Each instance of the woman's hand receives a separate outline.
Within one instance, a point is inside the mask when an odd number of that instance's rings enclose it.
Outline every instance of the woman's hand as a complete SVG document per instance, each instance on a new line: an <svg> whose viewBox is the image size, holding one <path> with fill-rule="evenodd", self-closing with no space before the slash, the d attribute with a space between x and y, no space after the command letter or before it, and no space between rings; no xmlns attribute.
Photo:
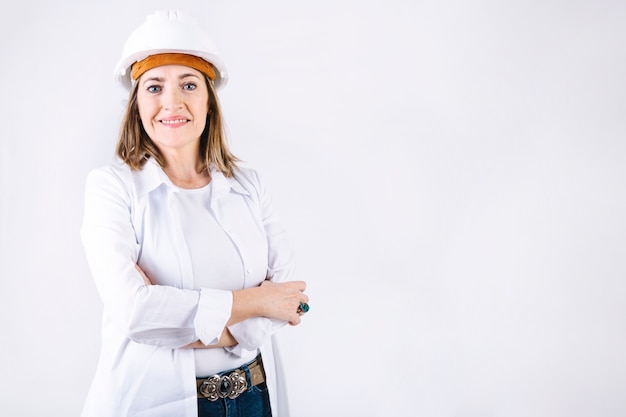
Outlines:
<svg viewBox="0 0 626 417"><path fill-rule="evenodd" d="M140 265L135 264L135 267L142 277L144 281L145 285L153 285L153 284L150 279L149 279L145 273L139 266Z"/></svg>
<svg viewBox="0 0 626 417"><path fill-rule="evenodd" d="M306 288L306 283L303 281L292 281L279 283L275 283L266 280L257 287L233 291L233 305L231 313L231 317L227 325L229 326L251 317L265 317L289 322L292 326L300 323L300 314L297 310L301 303L308 303L308 297L303 292Z"/></svg>
<svg viewBox="0 0 626 417"><path fill-rule="evenodd" d="M266 280L259 285L267 300L264 305L264 315L271 318L288 321L292 325L296 325L300 323L302 314L299 310L300 303L308 303L309 299L307 295L303 293L306 289L306 283L303 281L292 281L281 283L275 283L269 280Z"/></svg>

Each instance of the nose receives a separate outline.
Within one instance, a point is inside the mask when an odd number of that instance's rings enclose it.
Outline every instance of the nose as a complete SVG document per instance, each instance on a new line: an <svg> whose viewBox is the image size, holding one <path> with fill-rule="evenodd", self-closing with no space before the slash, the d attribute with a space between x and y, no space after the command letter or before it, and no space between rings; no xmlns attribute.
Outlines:
<svg viewBox="0 0 626 417"><path fill-rule="evenodd" d="M162 95L162 105L165 110L173 110L180 109L183 105L183 95L180 90L173 86L165 89Z"/></svg>

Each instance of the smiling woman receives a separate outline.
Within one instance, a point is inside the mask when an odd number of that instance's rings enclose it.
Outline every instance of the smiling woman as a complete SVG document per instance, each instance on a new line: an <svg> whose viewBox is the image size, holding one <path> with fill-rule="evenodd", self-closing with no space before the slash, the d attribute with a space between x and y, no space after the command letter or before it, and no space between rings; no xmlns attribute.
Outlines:
<svg viewBox="0 0 626 417"><path fill-rule="evenodd" d="M172 53L152 55L140 62L141 70L132 69L132 75L136 80L133 86L117 150L118 155L134 169L140 169L149 157L155 158L164 169L169 169L173 176L179 181L192 179L196 172L203 172L212 164L230 176L237 159L227 148L223 133L221 109L214 85L215 72L212 67L196 63L203 59L182 54ZM181 173L172 172L178 164L168 163L167 158L177 160L184 156L176 150L182 151L183 137L188 137L193 149L195 139L199 140L200 151L203 157L196 168L195 172ZM187 128L172 135L158 128L183 127ZM192 149L187 149L193 153L186 158L197 159ZM156 144L160 140L164 140L162 149ZM182 163L183 166L192 167L193 165Z"/></svg>
<svg viewBox="0 0 626 417"><path fill-rule="evenodd" d="M282 377L273 333L286 324L297 325L308 308L305 282L292 280L293 254L273 211L271 199L255 171L238 165L238 160L227 147L216 89L226 84L226 70L214 46L188 15L178 12L156 12L130 36L117 69L118 79L131 90L117 145L118 162L93 170L87 178L82 237L91 270L104 305L103 344L99 365L82 416L115 417L133 415L180 417L241 415L252 416L289 416Z"/></svg>
<svg viewBox="0 0 626 417"><path fill-rule="evenodd" d="M209 112L209 83L205 81L203 74L196 70L182 65L163 65L146 71L138 80L137 101L142 126L164 159L164 168L173 183L184 188L197 188L208 183L209 178L205 162L197 159L201 135L207 124L207 116ZM198 172L206 174L199 178L200 182L195 181ZM190 169L187 173L184 169Z"/></svg>

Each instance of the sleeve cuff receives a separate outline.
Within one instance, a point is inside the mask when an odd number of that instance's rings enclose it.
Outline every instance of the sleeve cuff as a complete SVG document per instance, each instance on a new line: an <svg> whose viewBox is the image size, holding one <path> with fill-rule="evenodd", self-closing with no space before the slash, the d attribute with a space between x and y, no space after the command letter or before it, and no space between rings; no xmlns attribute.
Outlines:
<svg viewBox="0 0 626 417"><path fill-rule="evenodd" d="M254 317L235 324L228 327L231 333L236 340L238 344L234 346L224 348L229 352L240 357L250 351L254 351L266 343L275 331L287 324L287 321L276 320L263 317Z"/></svg>
<svg viewBox="0 0 626 417"><path fill-rule="evenodd" d="M267 337L271 334L271 328L272 328L270 319L263 317L253 317L236 324L229 326L230 332L237 341L239 346L245 350L252 351L256 349L262 345Z"/></svg>
<svg viewBox="0 0 626 417"><path fill-rule="evenodd" d="M249 351L245 349L239 344L236 345L228 347L224 347L225 350L230 353L238 357L242 357Z"/></svg>
<svg viewBox="0 0 626 417"><path fill-rule="evenodd" d="M205 345L217 344L226 325L231 316L233 300L232 291L210 289L202 288L200 291L200 297L196 314L194 321L194 325L197 338Z"/></svg>

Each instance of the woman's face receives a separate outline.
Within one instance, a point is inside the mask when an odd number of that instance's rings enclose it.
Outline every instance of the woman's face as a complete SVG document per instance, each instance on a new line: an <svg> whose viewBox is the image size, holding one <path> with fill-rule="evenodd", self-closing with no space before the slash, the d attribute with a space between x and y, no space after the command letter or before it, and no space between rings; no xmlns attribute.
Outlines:
<svg viewBox="0 0 626 417"><path fill-rule="evenodd" d="M208 90L202 73L192 68L180 65L163 65L147 71L138 79L137 102L140 118L146 132L162 153L180 152L186 149L196 150L199 145L200 136L205 127L209 100Z"/></svg>

